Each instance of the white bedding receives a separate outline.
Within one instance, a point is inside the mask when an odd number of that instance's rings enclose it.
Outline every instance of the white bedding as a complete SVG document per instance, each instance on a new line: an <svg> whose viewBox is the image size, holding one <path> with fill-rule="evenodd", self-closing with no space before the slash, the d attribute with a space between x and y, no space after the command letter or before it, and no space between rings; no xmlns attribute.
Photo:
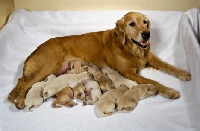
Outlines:
<svg viewBox="0 0 200 131"><path fill-rule="evenodd" d="M141 13L146 14L151 21L151 51L158 56L164 61L188 71L192 74L192 81L182 81L171 75L156 70L148 69L141 70L141 75L155 80L166 86L171 87L181 92L181 97L175 100L167 99L160 95L148 98L139 102L138 106L131 113L116 113L111 116L103 118L96 117L94 106L82 106L82 102L72 108L63 107L59 109L54 109L51 107L52 99L49 100L32 112L25 112L25 110L17 110L14 105L7 102L6 99L8 94L15 86L18 78L22 76L23 63L28 55L40 44L52 37L86 33L87 32L103 30L114 28L115 22L128 12L127 10L115 11L28 11L23 9L19 9L13 12L6 26L0 32L0 120L0 130L5 131L81 131L134 131L195 131L200 130L200 54L200 9L194 8L186 12L170 11L140 11Z"/></svg>

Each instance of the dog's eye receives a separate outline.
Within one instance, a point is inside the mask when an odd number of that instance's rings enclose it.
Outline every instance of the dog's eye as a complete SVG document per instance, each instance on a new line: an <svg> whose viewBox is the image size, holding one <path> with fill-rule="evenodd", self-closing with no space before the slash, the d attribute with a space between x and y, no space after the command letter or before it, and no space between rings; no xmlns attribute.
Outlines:
<svg viewBox="0 0 200 131"><path fill-rule="evenodd" d="M128 25L133 26L135 26L135 24L136 23L132 22Z"/></svg>
<svg viewBox="0 0 200 131"><path fill-rule="evenodd" d="M142 21L144 22L142 23L147 24L147 21L145 20Z"/></svg>

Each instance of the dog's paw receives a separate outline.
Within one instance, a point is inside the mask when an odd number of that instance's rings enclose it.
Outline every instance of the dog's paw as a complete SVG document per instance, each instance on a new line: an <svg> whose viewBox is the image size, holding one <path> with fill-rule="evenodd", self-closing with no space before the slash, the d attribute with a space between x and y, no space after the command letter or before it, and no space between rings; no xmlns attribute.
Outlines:
<svg viewBox="0 0 200 131"><path fill-rule="evenodd" d="M163 94L165 97L172 99L176 99L180 97L180 93L177 91L171 88L167 88L167 90L166 88Z"/></svg>
<svg viewBox="0 0 200 131"><path fill-rule="evenodd" d="M14 104L15 102L16 97L17 99L18 94L16 89L13 89L9 94L7 98L7 102L8 101Z"/></svg>
<svg viewBox="0 0 200 131"><path fill-rule="evenodd" d="M24 100L24 99L17 97L19 98L17 98L14 100L16 108L19 109L23 109L25 107Z"/></svg>
<svg viewBox="0 0 200 131"><path fill-rule="evenodd" d="M187 81L191 80L191 74L189 72L185 71L181 71L180 75L178 75L178 78L182 80L183 81Z"/></svg>

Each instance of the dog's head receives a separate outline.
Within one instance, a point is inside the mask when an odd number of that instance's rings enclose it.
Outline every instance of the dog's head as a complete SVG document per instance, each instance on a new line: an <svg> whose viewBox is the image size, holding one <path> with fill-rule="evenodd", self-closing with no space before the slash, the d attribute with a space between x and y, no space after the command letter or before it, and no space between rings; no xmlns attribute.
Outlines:
<svg viewBox="0 0 200 131"><path fill-rule="evenodd" d="M128 38L131 42L135 44L142 49L146 49L148 46L149 42L148 42L150 38L150 22L148 18L144 15L138 12L130 12L123 16L124 17L117 21L115 29L115 31L119 39L121 40L122 44L125 44L126 42L126 38Z"/></svg>

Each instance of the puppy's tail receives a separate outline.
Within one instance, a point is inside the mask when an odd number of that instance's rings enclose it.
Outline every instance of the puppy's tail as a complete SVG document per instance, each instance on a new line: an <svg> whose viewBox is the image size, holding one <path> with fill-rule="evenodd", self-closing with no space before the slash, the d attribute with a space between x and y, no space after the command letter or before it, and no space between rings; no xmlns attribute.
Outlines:
<svg viewBox="0 0 200 131"><path fill-rule="evenodd" d="M55 108L61 108L63 106L59 106L55 105L59 102L56 100L55 99L52 103L52 107Z"/></svg>

